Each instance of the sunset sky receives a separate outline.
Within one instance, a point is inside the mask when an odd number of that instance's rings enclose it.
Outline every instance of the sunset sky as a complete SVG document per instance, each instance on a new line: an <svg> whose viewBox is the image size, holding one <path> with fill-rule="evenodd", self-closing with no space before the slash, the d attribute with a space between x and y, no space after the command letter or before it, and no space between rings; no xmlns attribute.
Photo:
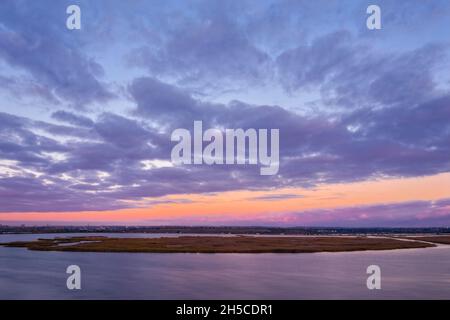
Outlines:
<svg viewBox="0 0 450 320"><path fill-rule="evenodd" d="M450 226L450 2L446 0L373 1L301 0L251 0L121 1L117 0L71 1L1 0L0 5L0 224L117 225L233 225L395 227L426 226ZM194 120L202 120L204 128L280 129L280 162L278 175L262 176L257 165L174 165L171 161L171 132L177 128L192 129ZM366 8L371 4L379 4L382 14L382 30L368 30ZM66 8L73 3L81 7L81 30L68 30Z"/></svg>

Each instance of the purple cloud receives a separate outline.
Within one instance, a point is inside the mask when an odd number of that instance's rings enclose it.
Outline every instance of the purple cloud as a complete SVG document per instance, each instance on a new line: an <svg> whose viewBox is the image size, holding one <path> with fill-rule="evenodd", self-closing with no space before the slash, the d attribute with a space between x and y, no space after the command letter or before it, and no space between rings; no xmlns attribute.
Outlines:
<svg viewBox="0 0 450 320"><path fill-rule="evenodd" d="M117 1L104 8L82 0L85 31L70 32L64 28L66 2L4 1L0 4L0 83L5 91L22 102L32 100L32 108L3 99L0 117L0 198L9 200L0 210L4 212L37 211L103 210L129 207L130 201L175 194L217 192L235 190L271 190L283 187L311 187L319 183L344 183L381 177L414 177L450 171L450 94L448 88L448 39L439 34L449 8L447 1L438 1L425 8L421 2L412 1L410 13L428 27L411 29L412 16L394 14L405 8L403 4L381 1L390 33L368 34L364 28L365 0L345 6L327 1L268 1L258 7L251 1L232 2L202 1L187 5L178 1L168 1L157 6L143 2L124 5ZM280 170L277 176L261 177L257 168L246 166L170 166L171 130L181 127L191 129L194 120L202 120L205 127L233 128L280 129ZM407 224L408 219L420 220L420 212L430 212L429 222L437 204L418 203L292 214L293 221L301 222L304 217L324 217L324 224L342 215L350 226L359 215L368 215L367 224ZM272 105L261 101L272 92L276 101L289 100L288 104ZM292 195L275 195L256 199L269 201L288 198ZM442 219L436 215L436 223L446 222L446 209L442 206ZM401 29L406 27L418 38L410 40ZM383 213L399 214L392 219ZM427 30L432 37L422 37ZM145 164L164 163L154 167Z"/></svg>
<svg viewBox="0 0 450 320"><path fill-rule="evenodd" d="M23 1L13 1L5 0L0 5L0 15L2 23L0 30L0 59L12 67L28 73L32 77L28 82L40 84L35 86L37 95L47 97L49 101L68 101L72 106L82 107L95 101L103 103L114 96L99 79L104 73L102 66L93 59L86 56L82 51L80 42L67 39L67 33L55 31L61 29L57 24L64 26L63 21L65 9L64 3L52 3L47 6L48 10L41 10L43 4L38 4L28 1L25 6ZM17 77L10 75L8 80L19 85ZM25 83L30 94L30 86Z"/></svg>

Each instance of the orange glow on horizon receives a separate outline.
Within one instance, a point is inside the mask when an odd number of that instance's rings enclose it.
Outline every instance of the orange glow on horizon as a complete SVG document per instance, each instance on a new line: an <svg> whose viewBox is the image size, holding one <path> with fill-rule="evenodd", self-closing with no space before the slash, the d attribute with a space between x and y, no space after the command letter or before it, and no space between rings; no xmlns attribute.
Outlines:
<svg viewBox="0 0 450 320"><path fill-rule="evenodd" d="M138 208L109 211L58 212L0 213L0 222L15 221L22 221L26 223L43 221L62 222L69 224L74 222L99 223L150 224L161 221L180 220L187 221L191 218L210 219L226 217L230 219L251 219L273 214L291 212L299 212L307 210L340 208L381 204L388 204L415 201L432 201L450 198L450 172L436 175L417 178L406 178L386 179L349 183L319 185L312 189L304 188L288 188L265 191L240 191L224 192L212 195L204 194L195 194L175 195L158 198L150 198L145 200L190 200L187 202L159 204L143 208L145 201L134 203ZM260 197L277 196L271 200L262 200ZM283 199L283 195L290 196Z"/></svg>

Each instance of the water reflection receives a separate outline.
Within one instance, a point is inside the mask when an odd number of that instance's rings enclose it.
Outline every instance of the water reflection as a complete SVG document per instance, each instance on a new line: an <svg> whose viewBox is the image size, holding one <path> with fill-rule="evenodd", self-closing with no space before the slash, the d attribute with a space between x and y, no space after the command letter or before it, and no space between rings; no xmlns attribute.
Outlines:
<svg viewBox="0 0 450 320"><path fill-rule="evenodd" d="M450 298L450 247L444 246L437 248L341 253L291 254L172 254L116 253L37 252L19 248L0 248L0 299L91 299L95 298L106 299L252 299L371 298ZM82 272L82 291L70 291L66 289L66 267L72 264L80 265ZM366 285L366 267L371 264L380 265L382 272L382 290L367 290ZM0 242L67 236L51 234L47 235L0 235ZM157 237L162 235L136 234L114 234L123 237Z"/></svg>

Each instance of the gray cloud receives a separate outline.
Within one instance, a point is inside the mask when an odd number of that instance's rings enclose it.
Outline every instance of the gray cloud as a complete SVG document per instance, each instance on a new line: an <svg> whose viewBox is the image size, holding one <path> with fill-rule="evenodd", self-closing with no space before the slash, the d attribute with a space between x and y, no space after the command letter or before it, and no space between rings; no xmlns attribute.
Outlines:
<svg viewBox="0 0 450 320"><path fill-rule="evenodd" d="M356 107L389 106L402 104L405 108L425 101L435 94L434 68L445 59L445 47L441 45L427 45L417 49L397 54L389 54L378 52L374 49L360 43L347 31L339 31L314 39L310 45L302 45L281 54L277 59L281 82L288 91L313 88L319 88L325 101L330 104L347 107Z"/></svg>
<svg viewBox="0 0 450 320"><path fill-rule="evenodd" d="M91 127L95 124L94 123L90 118L80 115L74 114L74 113L62 110L60 110L53 113L52 114L52 118L59 121L68 123L69 124L76 126L85 127Z"/></svg>
<svg viewBox="0 0 450 320"><path fill-rule="evenodd" d="M59 28L54 25L63 22L61 12L65 12L64 3L53 4L48 5L48 10L40 10L41 4L31 2L15 1L5 0L0 5L0 15L2 23L0 30L0 58L14 68L18 68L28 73L32 78L31 83L39 83L34 91L41 96L46 96L48 101L53 100L66 101L77 107L84 106L95 101L103 102L114 96L99 79L103 73L103 67L93 59L88 57L82 52L79 42L68 39L66 33L56 32ZM17 83L17 79L10 75L10 81ZM28 94L33 92L28 90Z"/></svg>

